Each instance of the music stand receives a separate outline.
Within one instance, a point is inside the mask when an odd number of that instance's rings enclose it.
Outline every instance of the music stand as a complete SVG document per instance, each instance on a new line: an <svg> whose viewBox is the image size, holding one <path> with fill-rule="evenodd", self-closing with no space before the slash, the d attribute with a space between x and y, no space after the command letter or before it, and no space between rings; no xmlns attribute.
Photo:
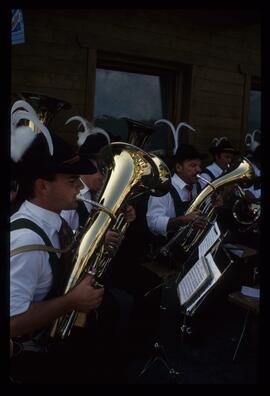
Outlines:
<svg viewBox="0 0 270 396"><path fill-rule="evenodd" d="M170 363L164 348L162 345L157 342L154 345L154 352L150 359L147 361L144 367L139 374L139 376L142 376L157 360L161 361L166 368L167 368L170 375L177 376L181 373L174 369Z"/></svg>
<svg viewBox="0 0 270 396"><path fill-rule="evenodd" d="M176 377L181 374L177 369L173 368L173 366L169 360L166 352L164 346L158 342L154 342L153 351L151 357L147 361L143 368L139 374L141 377L156 361L160 361L168 369L168 373L174 377ZM184 262L179 269L179 262L175 258L173 254L170 249L168 249L162 253L165 256L169 259L171 264L172 264L178 269L173 277L169 276L160 284L153 289L150 290L146 295L150 293L158 287L171 288L168 285L171 279L175 283L181 274L185 271L185 267L187 263L191 261L196 253L196 250L193 250L188 257ZM190 334L190 327L186 326L185 321L185 315L184 317L184 322L181 326L181 335L180 344L182 345L184 341L184 334ZM168 308L160 306L160 309L165 310ZM153 257L157 257L154 251Z"/></svg>

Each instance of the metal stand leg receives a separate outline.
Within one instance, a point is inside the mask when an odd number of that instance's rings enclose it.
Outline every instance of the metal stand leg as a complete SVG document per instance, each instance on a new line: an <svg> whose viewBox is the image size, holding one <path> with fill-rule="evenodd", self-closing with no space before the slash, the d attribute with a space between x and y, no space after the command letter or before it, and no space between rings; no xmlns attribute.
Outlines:
<svg viewBox="0 0 270 396"><path fill-rule="evenodd" d="M234 353L233 358L232 360L234 361L235 359L239 348L245 332L246 330L248 320L250 313L250 311L248 311L245 316L244 324L242 330L239 340Z"/></svg>
<svg viewBox="0 0 270 396"><path fill-rule="evenodd" d="M179 375L179 372L172 368L170 364L166 353L164 347L157 342L154 345L154 353L152 357L147 361L144 367L140 373L139 376L141 376L158 360L162 362L168 370L170 375L177 376Z"/></svg>

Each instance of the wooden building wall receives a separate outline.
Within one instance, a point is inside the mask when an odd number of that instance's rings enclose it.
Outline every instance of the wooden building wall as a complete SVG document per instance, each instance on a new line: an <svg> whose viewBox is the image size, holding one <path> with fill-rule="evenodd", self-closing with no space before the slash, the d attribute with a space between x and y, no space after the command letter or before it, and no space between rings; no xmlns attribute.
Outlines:
<svg viewBox="0 0 270 396"><path fill-rule="evenodd" d="M96 56L100 53L117 54L123 58L129 56L169 65L186 65L190 67L191 77L188 92L183 92L183 100L188 102L187 121L200 130L199 134L190 134L190 142L206 151L213 136L228 136L236 146L240 148L246 131L249 92L251 76L260 77L260 25L257 21L241 19L232 21L230 17L216 20L210 16L193 18L192 12L187 14L178 10L23 10L24 17L26 44L12 46L12 91L34 91L49 94L69 101L72 105L71 111L62 111L54 122L55 131L64 133L70 142L75 141L71 130L63 127L63 121L72 115L80 113L91 119L94 104ZM181 116L177 108L172 121L179 122Z"/></svg>

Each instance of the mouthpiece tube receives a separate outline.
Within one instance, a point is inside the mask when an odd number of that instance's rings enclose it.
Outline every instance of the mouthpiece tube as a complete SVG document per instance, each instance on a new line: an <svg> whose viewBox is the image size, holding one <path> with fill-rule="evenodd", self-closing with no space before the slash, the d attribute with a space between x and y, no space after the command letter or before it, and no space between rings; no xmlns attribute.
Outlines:
<svg viewBox="0 0 270 396"><path fill-rule="evenodd" d="M83 201L88 203L92 205L97 208L97 209L106 213L115 221L116 220L116 216L108 209L102 205L96 202L97 201L90 200L83 198L79 193L76 197L77 200L79 201Z"/></svg>

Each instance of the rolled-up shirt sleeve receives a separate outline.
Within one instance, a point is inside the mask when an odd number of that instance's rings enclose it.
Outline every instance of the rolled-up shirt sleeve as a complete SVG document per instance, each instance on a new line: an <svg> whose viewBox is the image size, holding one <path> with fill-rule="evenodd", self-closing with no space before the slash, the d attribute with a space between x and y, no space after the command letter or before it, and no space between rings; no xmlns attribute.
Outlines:
<svg viewBox="0 0 270 396"><path fill-rule="evenodd" d="M10 317L27 311L32 302L42 301L50 289L52 282L52 273L50 265L48 263L48 253L43 251L30 251L28 252L20 253L11 257L10 264ZM25 245L32 244L44 244L41 238L37 235L26 229L23 237ZM17 231L12 231L12 249L20 246L21 234Z"/></svg>
<svg viewBox="0 0 270 396"><path fill-rule="evenodd" d="M175 211L174 207L172 203L171 195L169 193L161 197L156 197L150 196L148 203L148 207L146 216L147 224L149 229L153 234L158 235L167 236L167 230L168 222L171 217L175 217Z"/></svg>

